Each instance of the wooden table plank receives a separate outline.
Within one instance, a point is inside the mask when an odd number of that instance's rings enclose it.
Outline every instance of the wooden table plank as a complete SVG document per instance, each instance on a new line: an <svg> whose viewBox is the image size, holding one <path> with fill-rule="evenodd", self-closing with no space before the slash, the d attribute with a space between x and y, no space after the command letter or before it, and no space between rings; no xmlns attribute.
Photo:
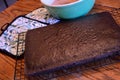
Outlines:
<svg viewBox="0 0 120 80"><path fill-rule="evenodd" d="M15 67L15 60L5 55L1 54L0 55L0 79L3 80L1 79L6 80L13 80Z"/></svg>
<svg viewBox="0 0 120 80"><path fill-rule="evenodd" d="M4 25L6 23L12 22L10 21L12 20L16 17L20 15L24 15L34 10L35 9L40 7L41 5L40 1L39 0L33 1L35 0L27 0L23 1L18 1L14 4L5 10L0 13L0 26Z"/></svg>
<svg viewBox="0 0 120 80"><path fill-rule="evenodd" d="M117 8L120 8L120 0L96 0L96 3L99 4L106 6Z"/></svg>
<svg viewBox="0 0 120 80"><path fill-rule="evenodd" d="M73 73L72 75L68 75L64 77L59 77L58 80L120 80L120 63L115 63L117 64L112 64L107 66L103 68L101 68L94 70L89 70L82 73L81 72L77 73ZM16 17L20 15L23 15L28 13L36 9L37 8L41 7L42 5L39 0L20 0L18 1L14 4L5 10L0 13L0 27L4 24L10 22ZM1 54L0 55L0 80L13 80L14 78L15 61L16 60L8 56ZM98 4L111 7L116 8L120 8L120 0L96 0L96 4Z"/></svg>

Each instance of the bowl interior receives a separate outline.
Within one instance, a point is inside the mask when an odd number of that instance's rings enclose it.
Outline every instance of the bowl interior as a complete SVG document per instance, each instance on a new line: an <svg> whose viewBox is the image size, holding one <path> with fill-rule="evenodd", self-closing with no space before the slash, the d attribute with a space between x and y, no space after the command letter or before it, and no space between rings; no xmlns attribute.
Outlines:
<svg viewBox="0 0 120 80"><path fill-rule="evenodd" d="M54 1L55 0L41 0L41 2L47 5L51 5Z"/></svg>
<svg viewBox="0 0 120 80"><path fill-rule="evenodd" d="M70 5L81 1L83 0L77 0L74 2L66 4L56 5L50 5L56 0L41 0L41 1L44 5L51 6L65 6Z"/></svg>

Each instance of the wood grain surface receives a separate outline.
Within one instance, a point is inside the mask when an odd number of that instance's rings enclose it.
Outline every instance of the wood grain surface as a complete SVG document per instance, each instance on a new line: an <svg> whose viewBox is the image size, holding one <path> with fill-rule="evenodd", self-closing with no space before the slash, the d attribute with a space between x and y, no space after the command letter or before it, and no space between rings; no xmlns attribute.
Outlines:
<svg viewBox="0 0 120 80"><path fill-rule="evenodd" d="M86 71L83 73L80 72L72 74L73 75L68 75L63 77L59 77L58 80L120 80L120 63L114 63L116 64L111 64L107 66L93 70L90 70ZM42 5L39 0L20 0L18 1L14 4L2 12L0 14L0 27L5 24L10 22L16 17L20 15L23 15L28 13L36 9L37 8L41 7ZM15 65L15 61L16 63L15 59L14 59L10 57L0 53L0 80L14 80L14 75ZM119 11L120 9L120 0L96 0L96 4L102 5L108 7L115 9L116 7ZM101 8L101 10L95 10L97 9L92 10L92 12L91 13L103 11L106 10L103 8L105 7ZM120 23L120 18L117 18L117 17L113 15L115 19L118 23L119 25ZM109 8L105 8L109 11L111 10ZM118 16L120 16L120 13L117 13Z"/></svg>

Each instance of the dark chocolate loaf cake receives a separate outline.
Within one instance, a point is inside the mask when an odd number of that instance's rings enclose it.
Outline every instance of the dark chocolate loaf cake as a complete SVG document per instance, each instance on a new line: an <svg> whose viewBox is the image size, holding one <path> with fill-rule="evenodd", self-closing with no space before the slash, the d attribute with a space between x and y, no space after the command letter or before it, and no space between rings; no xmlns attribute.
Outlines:
<svg viewBox="0 0 120 80"><path fill-rule="evenodd" d="M73 20L66 21L62 21L56 24L52 25L50 25L47 27L40 28L28 31L26 36L25 47L25 73L28 75L33 75L36 73L42 73L47 72L67 66L78 64L83 62L86 60L97 58L105 57L111 55L117 51L119 51L120 49L120 29L112 17L110 13L106 12L102 12L104 13L99 13L91 15L77 19Z"/></svg>

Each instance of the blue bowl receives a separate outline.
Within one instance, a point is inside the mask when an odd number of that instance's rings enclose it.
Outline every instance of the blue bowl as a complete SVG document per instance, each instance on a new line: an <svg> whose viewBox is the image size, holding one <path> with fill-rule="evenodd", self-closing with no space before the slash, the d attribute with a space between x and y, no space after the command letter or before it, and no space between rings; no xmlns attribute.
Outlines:
<svg viewBox="0 0 120 80"><path fill-rule="evenodd" d="M78 17L86 15L93 7L95 3L95 0L79 0L75 2L67 4L59 5L50 5L52 4L54 0L41 0L41 2L49 12L52 16L58 19L69 19L78 18Z"/></svg>

